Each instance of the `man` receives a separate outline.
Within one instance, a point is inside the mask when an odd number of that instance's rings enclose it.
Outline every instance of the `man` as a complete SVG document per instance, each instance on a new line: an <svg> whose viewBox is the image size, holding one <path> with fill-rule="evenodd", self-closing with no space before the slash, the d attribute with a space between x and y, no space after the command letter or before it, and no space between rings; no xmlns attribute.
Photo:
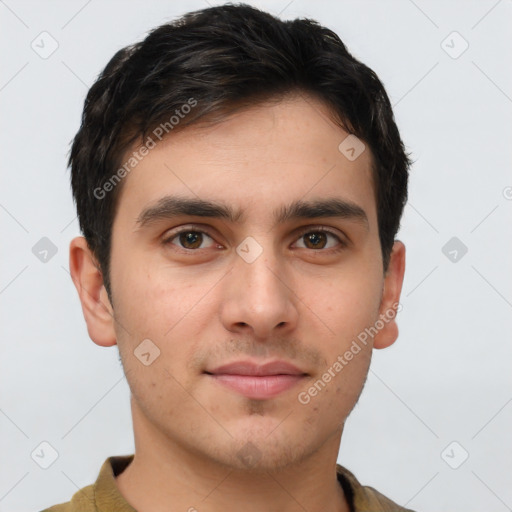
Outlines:
<svg viewBox="0 0 512 512"><path fill-rule="evenodd" d="M405 266L405 246L395 239L407 194L409 160L395 123L387 94L374 72L351 56L336 34L311 20L282 21L244 4L208 8L152 30L145 40L116 53L87 95L80 131L75 136L70 157L72 186L83 236L71 240L70 271L79 295L90 338L99 346L117 345L130 390L136 454L108 457L95 483L75 493L70 502L52 507L48 511L275 511L406 511L371 487L363 487L349 470L336 463L344 424L363 390L373 350L390 346L398 336L396 320Z"/></svg>

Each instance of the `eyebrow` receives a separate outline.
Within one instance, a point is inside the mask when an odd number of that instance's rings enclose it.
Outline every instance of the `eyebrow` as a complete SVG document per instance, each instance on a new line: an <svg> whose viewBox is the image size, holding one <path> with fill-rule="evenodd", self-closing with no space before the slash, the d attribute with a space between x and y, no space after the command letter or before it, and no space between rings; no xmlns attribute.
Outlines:
<svg viewBox="0 0 512 512"><path fill-rule="evenodd" d="M236 209L219 202L201 199L167 195L143 209L137 218L136 223L138 230L161 220L166 220L181 216L193 216L226 220L232 223L239 223L244 221L245 213L241 208ZM369 227L368 218L364 210L357 204L341 198L327 198L307 201L297 200L286 206L282 206L274 211L274 226L298 219L312 219L324 217L346 219L364 225L368 231Z"/></svg>

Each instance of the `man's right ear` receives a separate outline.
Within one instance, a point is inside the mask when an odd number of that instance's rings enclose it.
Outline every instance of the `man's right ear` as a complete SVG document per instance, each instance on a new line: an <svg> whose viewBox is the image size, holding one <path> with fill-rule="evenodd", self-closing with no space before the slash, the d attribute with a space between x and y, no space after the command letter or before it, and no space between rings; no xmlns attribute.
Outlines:
<svg viewBox="0 0 512 512"><path fill-rule="evenodd" d="M103 278L100 268L84 237L79 235L70 242L69 263L71 276L78 293L90 337L98 346L111 346L116 344L114 312L104 285Z"/></svg>

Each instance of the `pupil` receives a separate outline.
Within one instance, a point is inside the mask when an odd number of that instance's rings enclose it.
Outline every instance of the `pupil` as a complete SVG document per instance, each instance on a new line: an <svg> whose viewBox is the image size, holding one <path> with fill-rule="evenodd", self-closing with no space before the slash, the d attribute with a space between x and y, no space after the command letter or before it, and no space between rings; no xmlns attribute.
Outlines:
<svg viewBox="0 0 512 512"><path fill-rule="evenodd" d="M193 232L189 232L187 233L183 233L181 236L181 243L184 245L190 244L195 246L191 248L195 248L200 245L200 240L198 244L199 237L199 233Z"/></svg>
<svg viewBox="0 0 512 512"><path fill-rule="evenodd" d="M315 247L314 248L317 246L319 241L321 241L321 239L325 237L325 234L321 233L312 233L307 237L310 243L311 241Z"/></svg>

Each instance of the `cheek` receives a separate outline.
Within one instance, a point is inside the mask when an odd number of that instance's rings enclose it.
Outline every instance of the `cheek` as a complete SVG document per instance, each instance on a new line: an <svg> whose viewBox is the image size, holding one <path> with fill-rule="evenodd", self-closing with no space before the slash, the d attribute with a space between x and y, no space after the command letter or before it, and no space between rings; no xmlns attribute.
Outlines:
<svg viewBox="0 0 512 512"><path fill-rule="evenodd" d="M311 311L323 321L330 334L329 339L333 342L326 345L341 350L344 343L355 337L367 327L373 324L378 315L381 296L382 279L379 279L378 274L368 269L364 271L347 268L325 281L323 287L317 287L317 291L313 295L309 295L307 304Z"/></svg>
<svg viewBox="0 0 512 512"><path fill-rule="evenodd" d="M117 275L116 290L121 300L117 302L115 312L118 321L117 330L119 348L128 366L136 371L148 386L157 377L140 373L140 363L133 355L144 340L150 339L149 349L160 353L151 367L159 371L158 381L170 377L164 372L165 368L185 385L190 377L186 372L186 363L193 358L204 335L204 320L207 316L205 309L208 303L204 299L205 291L213 285L214 281L199 285L176 270L159 266L158 271L146 269L133 263L133 270Z"/></svg>
<svg viewBox="0 0 512 512"><path fill-rule="evenodd" d="M321 406L321 410L325 411L335 422L337 417L342 421L356 403L359 397L367 375L372 353L372 340L365 333L365 329L373 325L378 315L381 285L376 273L367 270L366 272L342 272L324 288L312 297L309 306L327 328L322 329L329 334L322 338L322 344L318 346L325 362L325 367L320 369L316 379L314 389L309 389L313 394L317 392L317 397L311 397L311 402Z"/></svg>
<svg viewBox="0 0 512 512"><path fill-rule="evenodd" d="M315 376L304 388L299 398L309 425L332 430L340 426L351 412L361 393L366 379L371 358L371 348L363 346L357 354L351 354L349 361L344 356L345 350L338 354L328 363L323 372Z"/></svg>
<svg viewBox="0 0 512 512"><path fill-rule="evenodd" d="M158 339L165 338L171 334L173 329L189 312L197 301L192 292L194 286L176 271L160 264L152 264L146 256L142 255L138 258L124 259L122 265L117 268L115 286L118 297L122 300L117 301L116 308L117 316L131 326L135 334L149 337L150 333ZM127 330L132 334L131 330Z"/></svg>

